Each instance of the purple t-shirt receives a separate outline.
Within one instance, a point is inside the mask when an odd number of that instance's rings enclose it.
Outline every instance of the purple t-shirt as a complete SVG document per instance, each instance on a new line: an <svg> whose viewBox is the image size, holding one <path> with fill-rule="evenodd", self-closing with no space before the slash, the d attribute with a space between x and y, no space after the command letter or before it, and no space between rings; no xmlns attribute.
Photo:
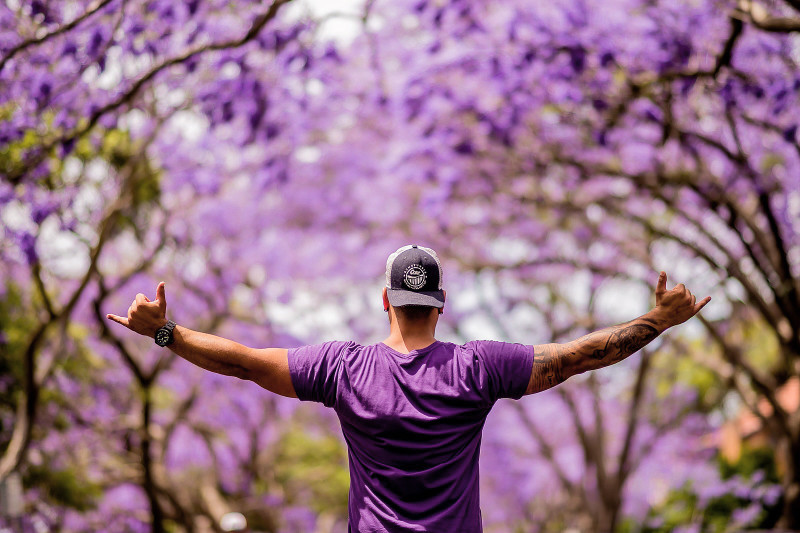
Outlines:
<svg viewBox="0 0 800 533"><path fill-rule="evenodd" d="M487 415L498 398L520 398L526 389L532 369L534 351L532 346L491 341L473 341L461 346L437 341L423 349L402 354L381 343L364 347L352 342L332 342L289 350L289 363L292 381L299 399L320 402L336 411L347 443L350 469L349 526L351 531L363 533L420 531L424 532L473 533L482 531L479 497L478 461L482 430Z"/></svg>

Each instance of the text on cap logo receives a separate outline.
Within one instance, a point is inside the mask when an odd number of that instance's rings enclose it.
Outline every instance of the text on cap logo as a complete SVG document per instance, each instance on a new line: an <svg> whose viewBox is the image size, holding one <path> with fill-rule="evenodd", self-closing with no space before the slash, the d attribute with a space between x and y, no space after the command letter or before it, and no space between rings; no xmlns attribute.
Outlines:
<svg viewBox="0 0 800 533"><path fill-rule="evenodd" d="M425 271L421 265L416 264L412 264L405 269L403 279L406 286L413 290L417 290L421 288L425 285L427 279Z"/></svg>

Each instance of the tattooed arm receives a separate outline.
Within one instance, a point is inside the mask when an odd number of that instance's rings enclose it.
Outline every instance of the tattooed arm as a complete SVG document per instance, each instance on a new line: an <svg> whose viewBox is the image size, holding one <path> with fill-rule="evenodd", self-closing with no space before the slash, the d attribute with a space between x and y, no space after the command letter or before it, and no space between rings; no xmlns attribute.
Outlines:
<svg viewBox="0 0 800 533"><path fill-rule="evenodd" d="M611 365L623 360L649 343L669 327L683 323L696 314L710 301L710 296L697 303L694 295L681 284L668 291L666 287L667 275L661 271L656 290L656 306L646 314L627 323L607 328L591 333L571 342L561 344L555 343L535 346L534 363L526 394L531 394L548 389L577 374Z"/></svg>

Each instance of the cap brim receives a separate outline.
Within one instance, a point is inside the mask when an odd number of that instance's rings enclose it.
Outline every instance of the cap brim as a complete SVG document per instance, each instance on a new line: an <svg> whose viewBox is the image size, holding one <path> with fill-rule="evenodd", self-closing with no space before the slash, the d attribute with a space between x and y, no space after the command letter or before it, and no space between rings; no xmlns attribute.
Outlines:
<svg viewBox="0 0 800 533"><path fill-rule="evenodd" d="M410 305L426 306L440 308L444 307L444 293L442 290L434 291L423 291L417 292L400 289L387 289L387 294L390 304L395 307L400 307Z"/></svg>

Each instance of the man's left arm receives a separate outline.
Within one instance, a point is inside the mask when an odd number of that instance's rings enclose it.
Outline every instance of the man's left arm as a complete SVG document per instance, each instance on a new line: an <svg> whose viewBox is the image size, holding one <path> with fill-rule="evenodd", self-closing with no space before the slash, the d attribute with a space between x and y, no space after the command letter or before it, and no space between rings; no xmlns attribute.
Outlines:
<svg viewBox="0 0 800 533"><path fill-rule="evenodd" d="M608 366L623 360L645 346L670 327L683 323L695 315L710 301L710 296L697 303L695 297L682 283L668 291L666 287L667 275L661 271L656 290L656 306L649 312L627 323L599 330L567 343L554 343L534 346L534 357L532 373L525 394L531 394L545 390L559 384L574 375Z"/></svg>

